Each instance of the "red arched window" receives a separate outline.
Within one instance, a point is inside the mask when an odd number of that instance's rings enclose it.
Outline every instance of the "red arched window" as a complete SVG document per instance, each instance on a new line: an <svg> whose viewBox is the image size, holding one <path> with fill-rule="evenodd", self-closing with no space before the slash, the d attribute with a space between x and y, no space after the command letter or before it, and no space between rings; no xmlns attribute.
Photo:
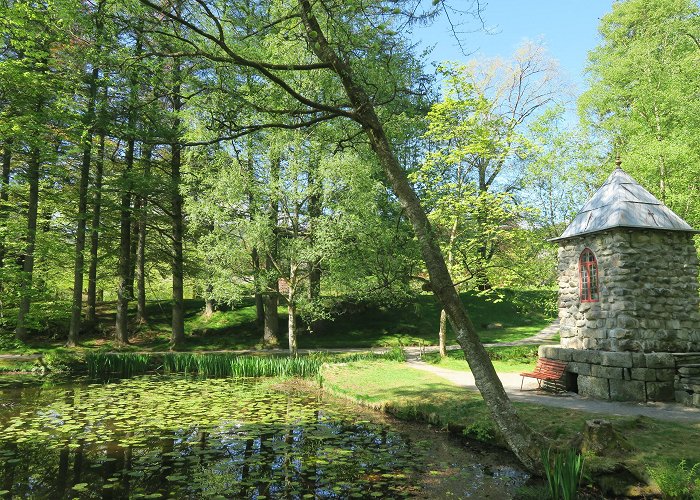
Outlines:
<svg viewBox="0 0 700 500"><path fill-rule="evenodd" d="M581 302L596 302L599 300L598 277L598 268L597 261L594 254L590 249L586 248L580 255L579 264L580 290L580 298Z"/></svg>

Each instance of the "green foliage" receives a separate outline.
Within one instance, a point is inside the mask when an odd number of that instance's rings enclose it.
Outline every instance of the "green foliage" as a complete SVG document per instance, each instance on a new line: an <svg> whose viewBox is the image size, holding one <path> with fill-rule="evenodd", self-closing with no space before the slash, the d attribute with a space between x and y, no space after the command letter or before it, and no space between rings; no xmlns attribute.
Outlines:
<svg viewBox="0 0 700 500"><path fill-rule="evenodd" d="M679 499L696 500L700 499L700 463L697 463L688 470L686 460L681 460L676 466L665 464L654 467L648 467L647 471L650 477L658 486L664 498L671 499Z"/></svg>
<svg viewBox="0 0 700 500"><path fill-rule="evenodd" d="M0 351L13 350L23 350L26 346L23 342L18 340L14 335L1 330L0 331Z"/></svg>
<svg viewBox="0 0 700 500"><path fill-rule="evenodd" d="M62 349L57 349L57 350L46 352L43 356L44 362L52 373L73 373L81 371L81 368L85 360L81 355L71 351Z"/></svg>
<svg viewBox="0 0 700 500"><path fill-rule="evenodd" d="M477 421L466 426L463 431L464 436L484 442L490 442L494 440L496 432L492 422Z"/></svg>
<svg viewBox="0 0 700 500"><path fill-rule="evenodd" d="M553 500L575 500L583 473L584 457L573 448L563 452L552 452L552 449L542 450L542 461L548 485L549 498Z"/></svg>
<svg viewBox="0 0 700 500"><path fill-rule="evenodd" d="M700 5L694 0L627 0L614 3L611 11L602 18L599 26L602 42L590 53L588 71L591 76L591 88L579 99L579 107L586 123L591 125L599 138L606 141L609 153L606 169L609 173L615 155L621 155L623 168L631 174L646 188L694 227L700 223L700 205L697 193L700 176L700 126L700 100L696 99L700 84L696 74L700 59L697 40Z"/></svg>

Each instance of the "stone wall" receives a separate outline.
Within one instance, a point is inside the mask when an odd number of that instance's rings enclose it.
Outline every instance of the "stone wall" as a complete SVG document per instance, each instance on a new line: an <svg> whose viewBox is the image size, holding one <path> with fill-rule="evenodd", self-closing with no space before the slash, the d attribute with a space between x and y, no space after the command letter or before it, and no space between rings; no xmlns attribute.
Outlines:
<svg viewBox="0 0 700 500"><path fill-rule="evenodd" d="M563 348L556 346L540 346L538 356L567 362L567 371L576 382L576 390L580 395L598 399L618 401L676 401L675 387L676 365L673 353L646 353L618 352Z"/></svg>
<svg viewBox="0 0 700 500"><path fill-rule="evenodd" d="M560 242L559 255L559 310L561 345L567 348L612 351L657 352L700 352L700 318L697 276L698 270L697 254L690 233L617 228L611 230L578 237ZM600 302L579 302L579 287L578 259L584 248L590 248L595 254L598 263Z"/></svg>

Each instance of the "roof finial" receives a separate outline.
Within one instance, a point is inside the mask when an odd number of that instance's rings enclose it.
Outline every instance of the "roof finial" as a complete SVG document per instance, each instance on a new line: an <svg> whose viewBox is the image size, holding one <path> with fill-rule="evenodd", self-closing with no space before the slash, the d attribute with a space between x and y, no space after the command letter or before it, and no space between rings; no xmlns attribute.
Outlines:
<svg viewBox="0 0 700 500"><path fill-rule="evenodd" d="M617 169L621 169L621 163L622 163L619 153L616 158L615 164Z"/></svg>

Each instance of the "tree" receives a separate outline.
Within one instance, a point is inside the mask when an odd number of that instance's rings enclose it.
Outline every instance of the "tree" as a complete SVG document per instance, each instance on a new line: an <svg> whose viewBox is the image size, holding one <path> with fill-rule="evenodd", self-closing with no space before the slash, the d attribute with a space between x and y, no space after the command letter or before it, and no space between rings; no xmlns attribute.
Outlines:
<svg viewBox="0 0 700 500"><path fill-rule="evenodd" d="M524 208L515 205L515 194L522 184L523 176L520 159L528 155L529 144L525 137L526 124L543 111L547 105L562 97L564 86L559 77L556 63L547 56L543 47L527 41L517 49L511 61L494 60L473 60L464 65L450 64L440 67L445 89L443 98L430 108L426 137L432 146L423 163L413 176L422 198L439 235L452 276L464 287L471 285L486 291L492 287L493 269L503 267L504 259L494 265L493 259L508 246L508 238L513 235L523 217ZM446 356L446 337L447 317L444 309L440 317L438 336L441 356Z"/></svg>
<svg viewBox="0 0 700 500"><path fill-rule="evenodd" d="M410 57L401 39L391 27L393 11L380 2L358 3L352 2L313 4L308 0L278 4L273 8L253 49L224 28L226 20L220 20L230 10L211 2L202 2L183 15L170 12L149 0L141 0L143 4L181 24L184 37L199 55L213 61L223 62L250 70L283 90L297 102L296 110L289 110L284 114L300 116L295 128L336 118L345 118L361 128L415 232L421 252L429 273L431 287L446 311L487 405L498 427L514 452L527 467L537 469L540 465L541 437L530 429L518 416L509 400L466 311L456 291L429 221L396 156L383 124L388 117L383 115L381 104L383 100L399 93L412 83L405 64ZM261 38L277 29L285 33L284 40L291 40L290 34L298 34L295 55L304 54L301 62L270 62L268 58L260 58ZM289 75L307 71L318 71L336 83L335 92L328 92L322 102L312 100L296 89ZM262 125L248 125L258 128Z"/></svg>
<svg viewBox="0 0 700 500"><path fill-rule="evenodd" d="M627 0L614 3L612 11L603 17L599 27L603 42L589 54L590 89L580 97L579 106L584 120L608 145L610 164L618 154L622 158L623 167L673 210L697 228L700 223L700 132L700 81L697 70L700 60L700 6L693 0L651 1Z"/></svg>

